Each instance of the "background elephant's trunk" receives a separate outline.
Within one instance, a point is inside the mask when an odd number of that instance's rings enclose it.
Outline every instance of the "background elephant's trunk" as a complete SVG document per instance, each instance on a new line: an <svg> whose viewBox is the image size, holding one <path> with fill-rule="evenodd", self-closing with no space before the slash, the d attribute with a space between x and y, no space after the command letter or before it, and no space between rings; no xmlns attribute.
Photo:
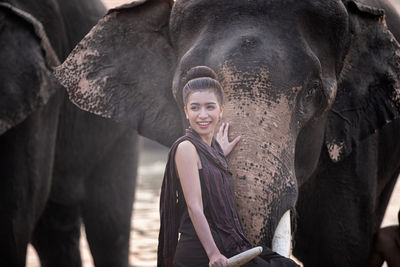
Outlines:
<svg viewBox="0 0 400 267"><path fill-rule="evenodd" d="M277 95L272 99L269 94L268 82L262 82L262 79L268 79L267 72L260 80L259 84L253 84L245 94L243 92L248 84L245 77L230 75L225 76L223 86L228 100L225 105L224 114L224 119L232 125L230 132L232 138L241 134L242 138L237 147L228 158L233 175L235 198L247 237L254 245L258 244L270 246L278 223L285 212L294 208L297 197L297 182L295 178L294 160L295 135L292 129L291 99L284 95ZM238 90L242 90L239 95Z"/></svg>

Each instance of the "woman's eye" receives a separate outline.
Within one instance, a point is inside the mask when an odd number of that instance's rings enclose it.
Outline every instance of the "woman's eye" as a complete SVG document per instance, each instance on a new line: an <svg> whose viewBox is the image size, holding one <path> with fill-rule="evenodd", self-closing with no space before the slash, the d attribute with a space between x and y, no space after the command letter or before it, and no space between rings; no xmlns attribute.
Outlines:
<svg viewBox="0 0 400 267"><path fill-rule="evenodd" d="M194 107L196 106L192 107L191 106L191 110L195 110L193 111L198 110L198 107Z"/></svg>
<svg viewBox="0 0 400 267"><path fill-rule="evenodd" d="M210 106L207 107L207 109L212 110L216 107L210 105Z"/></svg>

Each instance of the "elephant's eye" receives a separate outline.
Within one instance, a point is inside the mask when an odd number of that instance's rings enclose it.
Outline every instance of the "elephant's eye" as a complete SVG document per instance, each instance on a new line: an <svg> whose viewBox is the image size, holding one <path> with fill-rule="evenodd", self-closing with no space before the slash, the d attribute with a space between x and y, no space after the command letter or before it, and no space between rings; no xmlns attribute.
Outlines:
<svg viewBox="0 0 400 267"><path fill-rule="evenodd" d="M319 80L313 80L309 85L306 92L306 98L307 100L311 100L315 95L319 95L321 93L322 87L322 82Z"/></svg>
<svg viewBox="0 0 400 267"><path fill-rule="evenodd" d="M306 110L308 114L313 114L320 111L326 107L328 103L328 98L324 88L324 86L321 80L317 79L310 82L305 93L305 95L303 105L304 110Z"/></svg>
<svg viewBox="0 0 400 267"><path fill-rule="evenodd" d="M299 103L299 111L302 115L303 119L307 120L313 117L326 107L327 103L327 100L322 81L319 79L315 79L308 82L307 87L303 90L301 99Z"/></svg>

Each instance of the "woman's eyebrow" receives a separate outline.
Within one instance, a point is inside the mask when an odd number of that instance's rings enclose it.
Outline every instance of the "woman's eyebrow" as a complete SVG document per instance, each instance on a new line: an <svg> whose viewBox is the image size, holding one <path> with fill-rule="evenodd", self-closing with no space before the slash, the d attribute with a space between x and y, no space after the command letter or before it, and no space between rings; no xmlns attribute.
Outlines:
<svg viewBox="0 0 400 267"><path fill-rule="evenodd" d="M200 105L200 103L196 102L191 102L190 105ZM212 104L216 105L216 102L206 102L205 104L207 105Z"/></svg>

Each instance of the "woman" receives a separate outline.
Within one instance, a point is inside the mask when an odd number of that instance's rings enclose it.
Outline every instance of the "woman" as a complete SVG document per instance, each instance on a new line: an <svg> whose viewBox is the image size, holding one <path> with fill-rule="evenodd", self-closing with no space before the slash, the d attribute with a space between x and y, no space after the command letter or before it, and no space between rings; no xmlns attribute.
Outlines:
<svg viewBox="0 0 400 267"><path fill-rule="evenodd" d="M186 135L178 139L171 148L163 182L160 203L161 228L159 237L158 266L166 266L189 267L200 266L225 267L227 258L252 247L244 235L230 189L230 174L225 158L241 138L235 138L232 142L228 142L228 134L229 124L222 124L217 135L217 140L213 138L216 129L223 112L223 90L216 78L216 74L208 67L200 66L191 69L187 75L187 82L183 89L183 95L184 111L191 127L186 131ZM244 266L297 266L294 262L275 253L266 248L263 254Z"/></svg>

